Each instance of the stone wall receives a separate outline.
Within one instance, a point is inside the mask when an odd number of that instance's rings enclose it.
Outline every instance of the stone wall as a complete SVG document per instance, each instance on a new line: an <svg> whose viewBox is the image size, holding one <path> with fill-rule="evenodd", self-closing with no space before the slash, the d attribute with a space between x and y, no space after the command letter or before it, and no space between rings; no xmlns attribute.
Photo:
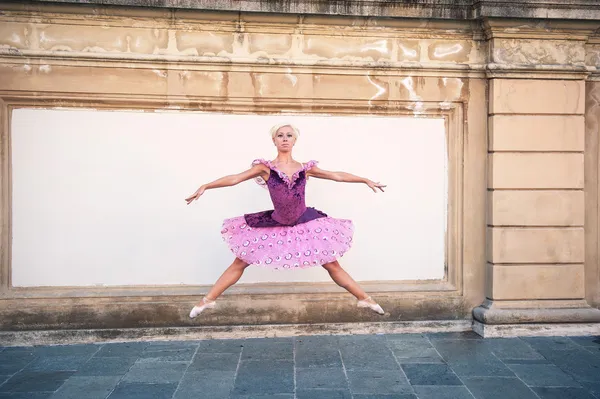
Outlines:
<svg viewBox="0 0 600 399"><path fill-rule="evenodd" d="M599 322L599 292L597 233L598 184L596 72L600 64L600 17L590 3L550 5L546 15L567 16L557 21L533 19L541 10L527 1L523 13L484 1L475 6L452 1L452 12L429 19L361 17L355 1L344 16L333 16L337 9L318 12L320 2L305 2L311 11L297 16L295 3L277 2L279 14L222 11L223 2L202 2L205 10L173 9L168 1L154 4L157 8L137 8L127 2L114 2L122 6L0 3L0 87L2 127L2 244L0 329L162 326L190 325L186 315L195 295L207 287L164 288L158 287L17 289L11 285L10 162L10 110L16 107L80 107L100 109L164 109L213 111L227 113L276 113L283 109L300 113L323 112L331 114L443 116L446 120L449 154L449 197L446 277L430 282L380 282L367 285L388 312L384 320L470 319L472 315L483 324ZM239 288L222 299L223 311L205 316L199 323L212 325L370 321L379 318L354 311L353 304L332 285L321 289L266 285ZM443 2L422 3L413 16L425 17ZM588 21L568 21L570 12L585 10ZM268 2L242 2L263 11ZM408 2L401 2L398 9L407 10Z"/></svg>

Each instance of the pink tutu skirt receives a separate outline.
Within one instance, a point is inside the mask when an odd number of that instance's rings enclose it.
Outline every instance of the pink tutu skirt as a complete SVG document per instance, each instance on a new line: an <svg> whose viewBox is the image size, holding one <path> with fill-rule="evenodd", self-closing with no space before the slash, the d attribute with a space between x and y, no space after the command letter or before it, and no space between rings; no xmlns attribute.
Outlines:
<svg viewBox="0 0 600 399"><path fill-rule="evenodd" d="M274 269L283 269L304 268L322 265L336 260L344 255L351 247L354 228L351 220L322 217L291 226L257 227L249 227L244 216L240 216L224 220L221 235L235 256L249 264L267 267Z"/></svg>

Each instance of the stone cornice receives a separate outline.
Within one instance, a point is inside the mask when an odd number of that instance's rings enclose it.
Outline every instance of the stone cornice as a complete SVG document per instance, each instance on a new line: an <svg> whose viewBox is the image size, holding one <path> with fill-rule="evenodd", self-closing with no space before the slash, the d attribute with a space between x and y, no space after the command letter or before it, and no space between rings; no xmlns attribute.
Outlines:
<svg viewBox="0 0 600 399"><path fill-rule="evenodd" d="M106 6L137 7L171 9L185 9L223 11L299 14L337 15L368 17L396 17L450 19L479 19L488 17L509 18L557 19L588 20L600 20L600 9L596 0L522 0L518 1L496 0L400 0L392 1L370 0L249 0L245 1L223 0L33 0L29 3L61 3Z"/></svg>

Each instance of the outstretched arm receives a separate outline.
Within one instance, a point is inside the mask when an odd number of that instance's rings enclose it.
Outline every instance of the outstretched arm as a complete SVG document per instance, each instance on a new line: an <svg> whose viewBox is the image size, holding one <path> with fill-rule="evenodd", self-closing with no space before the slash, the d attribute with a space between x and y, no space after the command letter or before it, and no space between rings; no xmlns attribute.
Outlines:
<svg viewBox="0 0 600 399"><path fill-rule="evenodd" d="M269 174L269 170L264 164L258 164L243 172L238 174L225 176L214 181L203 185L192 195L184 200L189 204L200 197L206 190L237 185L242 182L256 177L261 176L267 179Z"/></svg>
<svg viewBox="0 0 600 399"><path fill-rule="evenodd" d="M307 176L312 176L318 178L330 180L339 182L358 183L362 183L366 184L375 192L377 192L377 188L383 192L386 185L381 184L378 182L374 182L369 179L362 177L357 176L346 172L341 172L339 171L335 172L324 170L316 166L314 166L307 171Z"/></svg>

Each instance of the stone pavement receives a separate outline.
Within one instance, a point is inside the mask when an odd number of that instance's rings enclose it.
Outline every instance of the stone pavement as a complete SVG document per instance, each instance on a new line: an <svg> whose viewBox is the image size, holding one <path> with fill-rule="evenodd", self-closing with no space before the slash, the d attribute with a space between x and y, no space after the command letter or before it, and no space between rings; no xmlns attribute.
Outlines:
<svg viewBox="0 0 600 399"><path fill-rule="evenodd" d="M472 333L442 333L438 334L409 334L326 336L231 340L136 342L128 343L0 348L0 398L64 398L81 399L98 398L121 399L153 398L312 399L345 398L364 399L499 398L600 399L600 337L567 337L483 339Z"/></svg>

